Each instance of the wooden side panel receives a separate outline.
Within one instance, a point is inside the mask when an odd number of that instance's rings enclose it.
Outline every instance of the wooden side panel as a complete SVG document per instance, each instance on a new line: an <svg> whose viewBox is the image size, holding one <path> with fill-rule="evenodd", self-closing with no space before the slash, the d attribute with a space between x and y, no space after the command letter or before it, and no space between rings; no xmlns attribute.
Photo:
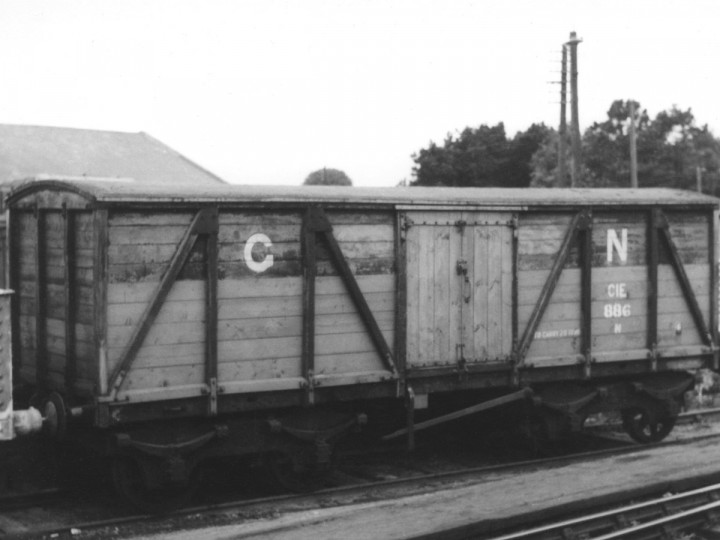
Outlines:
<svg viewBox="0 0 720 540"><path fill-rule="evenodd" d="M592 240L593 283L592 310L592 350L600 354L628 351L643 351L647 350L648 320L653 315L648 312L648 253L646 248L650 215L648 213L606 212L596 212L593 219Z"/></svg>
<svg viewBox="0 0 720 540"><path fill-rule="evenodd" d="M549 363L553 364L574 363L581 351L581 333L580 270L576 268L566 268L561 274L555 291L535 333L526 357L526 363L539 366ZM518 310L520 328L524 330L535 307L535 302L528 304L526 299L535 295L523 295ZM535 285L535 289L542 289L548 274L542 271L535 273L524 273L522 281L524 291L531 286L533 276L540 278ZM567 291L568 295L558 296L558 291Z"/></svg>
<svg viewBox="0 0 720 540"><path fill-rule="evenodd" d="M232 383L234 389L247 391L252 384L301 378L302 326L302 259L300 239L303 213L298 212L227 211L219 212L218 355L218 383ZM182 236L192 218L192 214L169 213L151 214L134 213L112 216L110 231L110 271L108 329L108 353L110 370L117 363ZM205 339L204 284L202 253L197 249L172 288L123 385L121 393L173 386L195 386L203 384ZM315 375L329 377L383 371L383 364L324 246L319 242L315 306ZM386 339L393 344L395 308L394 227L393 214L328 214L334 234Z"/></svg>
<svg viewBox="0 0 720 540"><path fill-rule="evenodd" d="M15 212L13 216L13 232L15 236L16 258L15 264L19 283L16 288L18 306L20 335L15 337L20 343L16 350L20 358L15 360L20 366L20 377L31 383L36 382L36 301L37 287L35 255L35 240L37 236L37 221L32 212Z"/></svg>
<svg viewBox="0 0 720 540"><path fill-rule="evenodd" d="M75 383L76 392L84 394L97 392L98 369L97 354L95 347L94 325L95 301L93 295L95 282L97 275L94 266L94 257L93 232L94 222L92 212L77 212L74 216L74 224L73 231L75 248L74 261L75 266L72 272L75 286L75 304L73 308L75 312L75 360L77 372L77 379Z"/></svg>
<svg viewBox="0 0 720 540"><path fill-rule="evenodd" d="M41 232L44 237L45 252L42 258L45 265L44 271L45 281L39 280L39 285L45 289L44 294L46 303L44 329L46 353L48 360L48 376L52 386L62 390L65 386L66 345L64 325L64 293L65 289L64 268L64 225L62 213L58 211L46 212L44 223L45 227Z"/></svg>
<svg viewBox="0 0 720 540"><path fill-rule="evenodd" d="M622 212L597 210L593 213L591 244L592 275L590 312L591 354L606 361L618 361L633 357L644 360L651 351L649 342L650 323L657 317L657 350L659 354L700 354L703 343L670 258L669 248L660 243L657 291L657 314L649 311L651 289L648 265L649 255L647 246L651 212ZM581 271L578 267L578 245L572 249L528 351L526 362L536 366L570 364L582 361ZM535 308L540 291L550 276L550 267L568 230L569 215L529 214L521 216L519 235L519 284L518 317L521 331L526 326ZM705 320L709 321L713 301L710 294L712 265L709 260L709 246L711 239L711 224L707 214L687 212L667 213L670 234Z"/></svg>
<svg viewBox="0 0 720 540"><path fill-rule="evenodd" d="M710 259L713 224L711 220L712 213L682 212L666 212L670 235L683 265L706 325L710 326L712 301L708 293L712 278L714 263ZM703 339L693 321L690 308L683 296L680 284L669 265L669 257L665 250L661 248L660 255L660 272L668 277L663 285L659 286L658 303L659 320L658 325L658 347L660 351L676 348L700 348L703 344Z"/></svg>
<svg viewBox="0 0 720 540"><path fill-rule="evenodd" d="M193 219L194 212L182 212L112 213L109 218L108 233L108 250L107 373L113 372L127 347L180 242ZM204 378L205 283L203 279L202 249L198 244L193 251L190 260L169 294L139 351L121 389L125 392L155 388L203 384Z"/></svg>
<svg viewBox="0 0 720 540"><path fill-rule="evenodd" d="M528 325L544 285L550 277L550 272L571 223L572 215L568 213L533 213L520 215L518 229L518 324L521 334ZM559 278L555 291L534 335L526 357L526 363L534 365L575 363L581 347L580 333L581 323L580 285L581 274L578 265L578 245L572 245L567 263Z"/></svg>
<svg viewBox="0 0 720 540"><path fill-rule="evenodd" d="M38 219L33 212L15 212L13 216L15 227L13 233L16 237L19 289L17 297L19 318L19 359L22 377L32 383L36 382L38 364L37 333L38 298L43 297L42 353L46 359L47 386L69 394L92 395L95 390L97 364L93 344L93 281L92 213L88 212L76 212L73 227L69 234L74 236L73 256L66 258L65 217L62 211L47 211L43 217L44 227L38 232ZM70 352L76 364L74 379L66 382L67 357L66 296L66 287L74 288L75 305L73 309L74 319L74 341ZM36 243L39 234L43 235L44 250L41 256L43 281L39 280ZM72 268L66 268L66 261L72 261ZM67 271L72 282L68 285L66 275Z"/></svg>

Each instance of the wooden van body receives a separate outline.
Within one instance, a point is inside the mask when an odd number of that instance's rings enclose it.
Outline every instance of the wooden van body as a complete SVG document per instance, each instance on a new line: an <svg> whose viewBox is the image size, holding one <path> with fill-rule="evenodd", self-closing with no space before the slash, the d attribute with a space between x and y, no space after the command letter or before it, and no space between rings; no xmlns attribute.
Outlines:
<svg viewBox="0 0 720 540"><path fill-rule="evenodd" d="M717 367L717 199L674 190L594 190L299 187L295 188L148 186L130 182L48 181L27 182L9 195L9 286L16 291L13 322L15 377L40 389L60 392L71 405L94 407L93 424L100 427L172 417L199 417L318 404L401 397L411 387L415 395L470 390L511 391L522 386L568 381L608 380L660 372Z"/></svg>

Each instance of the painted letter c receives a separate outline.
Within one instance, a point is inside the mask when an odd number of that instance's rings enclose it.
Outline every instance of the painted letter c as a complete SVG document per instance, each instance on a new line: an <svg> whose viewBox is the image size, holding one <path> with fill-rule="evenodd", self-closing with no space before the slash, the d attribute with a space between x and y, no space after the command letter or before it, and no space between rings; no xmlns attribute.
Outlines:
<svg viewBox="0 0 720 540"><path fill-rule="evenodd" d="M274 265L274 258L272 254L267 254L262 261L255 261L252 256L253 247L258 243L262 243L267 248L272 247L272 243L268 236L262 233L256 233L249 238L245 246L244 253L245 262L250 269L251 270L257 273L261 273Z"/></svg>

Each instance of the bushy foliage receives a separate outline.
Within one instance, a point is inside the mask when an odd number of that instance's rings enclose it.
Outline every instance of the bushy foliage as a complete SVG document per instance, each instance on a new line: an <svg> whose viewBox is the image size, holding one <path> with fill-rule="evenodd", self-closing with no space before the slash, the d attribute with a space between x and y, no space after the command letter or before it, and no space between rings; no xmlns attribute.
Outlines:
<svg viewBox="0 0 720 540"><path fill-rule="evenodd" d="M707 126L698 126L690 109L682 110L674 106L651 119L646 110L642 109L638 102L634 102L638 176L639 187L654 187L658 186L688 189L695 189L697 168L701 169L706 192L717 193L720 174L720 141L714 137ZM583 164L578 185L600 187L629 187L631 182L630 161L630 101L615 100L609 109L605 121L595 123L585 131L582 141ZM558 133L553 131L532 159L532 186L550 186L569 185L557 178L558 148ZM569 151L565 158L569 171Z"/></svg>
<svg viewBox="0 0 720 540"><path fill-rule="evenodd" d="M508 140L503 123L492 126L482 125L474 129L468 127L456 135L448 134L442 146L431 142L428 147L412 155L415 163L411 185L420 186L488 187L527 187L530 183L530 168L531 158L548 134L549 129L542 124L533 124L527 131L516 134L514 138Z"/></svg>
<svg viewBox="0 0 720 540"><path fill-rule="evenodd" d="M302 185L329 185L352 186L352 182L345 172L337 169L329 168L323 168L312 172L308 175Z"/></svg>
<svg viewBox="0 0 720 540"><path fill-rule="evenodd" d="M639 187L661 186L695 190L697 172L701 172L704 192L720 195L720 140L716 139L706 125L698 125L691 109L683 110L675 106L651 118L638 102L615 100L608 109L606 120L592 124L582 136L582 161L576 185L598 187L629 187L631 182L630 159L630 111L634 108ZM526 131L517 133L512 139L508 138L503 123L494 126L482 125L477 128L466 128L456 134L449 134L441 146L433 142L412 156L414 162L412 186L444 186L561 187L570 185L570 136L566 133L565 150L566 177L558 178L559 133L543 124L534 124Z"/></svg>

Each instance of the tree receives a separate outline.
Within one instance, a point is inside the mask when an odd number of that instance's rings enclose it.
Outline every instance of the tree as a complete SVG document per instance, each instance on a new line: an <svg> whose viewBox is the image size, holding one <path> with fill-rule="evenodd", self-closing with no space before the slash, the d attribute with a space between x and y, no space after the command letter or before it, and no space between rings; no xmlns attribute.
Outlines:
<svg viewBox="0 0 720 540"><path fill-rule="evenodd" d="M570 164L571 154L570 149L571 145L570 134L565 133L565 179L558 179L558 165L559 139L560 135L555 129L549 129L548 134L531 158L530 165L531 187L569 187L571 183L571 169ZM581 163L578 186L592 186L592 174L585 165Z"/></svg>
<svg viewBox="0 0 720 540"><path fill-rule="evenodd" d="M482 125L474 129L467 127L455 137L449 133L441 147L431 141L428 147L412 155L415 165L413 172L415 180L410 183L414 186L438 186L469 187L497 186L512 187L527 187L530 182L530 161L532 156L549 133L549 129L542 124L533 124L527 131L516 134L512 141L507 138L503 122L494 126Z"/></svg>
<svg viewBox="0 0 720 540"><path fill-rule="evenodd" d="M329 185L352 186L352 180L342 171L337 169L327 168L319 169L309 174L303 183L303 185Z"/></svg>
<svg viewBox="0 0 720 540"><path fill-rule="evenodd" d="M697 170L699 166L706 181L706 192L715 192L718 188L720 161L720 142L712 135L707 126L697 127L691 110L681 110L674 106L669 110L660 112L653 120L638 102L633 102L635 113L635 123L638 169L638 182L641 187L663 186L695 190ZM630 101L615 100L611 105L605 121L595 123L584 132L582 141L584 160L578 185L598 187L630 187ZM569 185L556 179L557 170L558 134L553 131L551 135L541 146L532 159L532 186Z"/></svg>
<svg viewBox="0 0 720 540"><path fill-rule="evenodd" d="M514 187L526 187L530 185L532 178L531 174L533 169L532 162L533 156L538 152L545 142L553 136L554 131L543 124L532 124L527 131L517 133L510 145L508 165L505 173L507 180L507 185Z"/></svg>
<svg viewBox="0 0 720 540"><path fill-rule="evenodd" d="M583 138L583 149L584 163L588 173L582 176L585 184L599 186L630 186L630 101L615 100L606 114L608 118L603 122L595 123L585 131ZM638 153L639 157L643 138L651 123L646 110L641 109L639 102L633 102L635 110L635 131L637 135Z"/></svg>
<svg viewBox="0 0 720 540"><path fill-rule="evenodd" d="M716 191L720 174L720 141L713 136L706 125L697 126L691 109L684 111L674 106L669 110L660 112L642 139L638 138L638 160L642 167L638 166L640 186L654 186L658 185L690 189L696 189L696 176L699 168L712 188L708 191Z"/></svg>
<svg viewBox="0 0 720 540"><path fill-rule="evenodd" d="M530 162L531 174L530 187L559 187L563 185L570 185L569 178L569 172L566 178L561 181L557 177L558 156L559 148L559 133L553 129L546 138L533 155ZM569 136L566 135L567 141L569 144ZM569 167L566 167L566 171L569 171Z"/></svg>

